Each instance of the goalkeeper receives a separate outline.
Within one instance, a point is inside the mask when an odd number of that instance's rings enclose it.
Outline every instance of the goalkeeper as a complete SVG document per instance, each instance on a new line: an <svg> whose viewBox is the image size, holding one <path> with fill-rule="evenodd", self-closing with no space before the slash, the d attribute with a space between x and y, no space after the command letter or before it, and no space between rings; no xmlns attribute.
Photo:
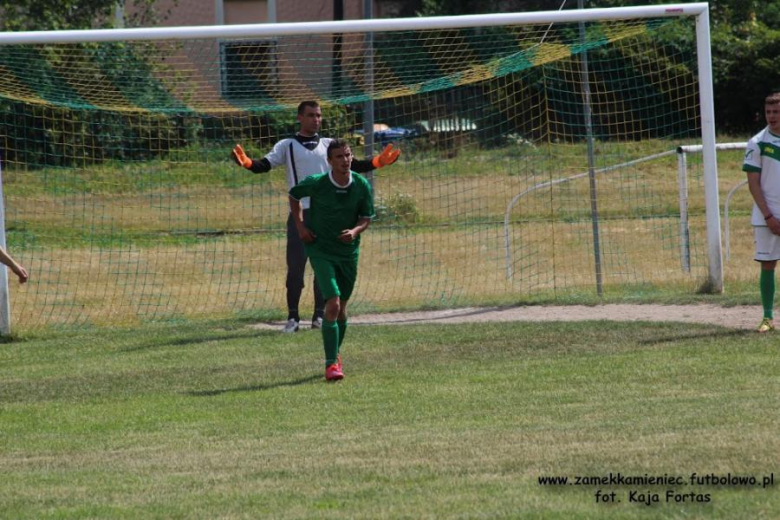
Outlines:
<svg viewBox="0 0 780 520"><path fill-rule="evenodd" d="M322 120L321 106L315 101L304 101L299 104L297 118L300 125L298 133L294 137L280 140L267 155L259 161L250 159L239 144L233 149L232 156L238 164L256 173L265 173L277 166L285 165L288 187L293 188L309 176L329 171L327 150L333 139L318 136ZM304 274L307 257L303 243L298 235L292 214L287 221L287 240L286 253L287 273L286 282L288 317L282 332L291 333L299 330L300 317L298 308L301 294L304 287ZM353 160L352 169L360 174L395 163L401 151L388 145L379 155L362 160ZM315 272L313 288L314 298L314 313L312 319L312 328L321 328L324 308L324 302L318 286ZM308 221L309 201L307 197L301 201L304 222Z"/></svg>
<svg viewBox="0 0 780 520"><path fill-rule="evenodd" d="M352 156L350 146L344 140L332 140L327 149L328 161L332 167L331 171L309 177L289 190L291 212L297 232L302 240L326 302L322 331L322 336L325 353L325 377L329 382L344 378L340 353L347 326L346 308L356 282L360 241L360 235L367 229L374 214L373 196L370 184L362 175L350 171ZM305 222L302 212L302 201L310 197L310 220Z"/></svg>

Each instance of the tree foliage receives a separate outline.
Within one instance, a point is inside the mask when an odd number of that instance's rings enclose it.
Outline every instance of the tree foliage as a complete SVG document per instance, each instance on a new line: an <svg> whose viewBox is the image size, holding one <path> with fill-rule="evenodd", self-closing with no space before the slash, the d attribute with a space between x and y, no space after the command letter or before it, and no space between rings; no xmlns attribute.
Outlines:
<svg viewBox="0 0 780 520"><path fill-rule="evenodd" d="M73 94L64 83L56 67L68 68L70 61L84 60L98 65L108 79L117 78L115 82L140 106L146 106L152 98L170 95L155 79L144 56L144 45L128 46L119 41L101 44L86 44L71 47L64 51L57 46L42 45L17 48L0 47L0 64L10 71L40 97L52 103L48 106L29 105L15 99L0 99L0 124L4 129L6 144L3 159L20 161L37 166L74 166L110 159L120 160L153 158L170 150L192 145L201 129L201 121L184 110L180 113L141 115L73 107ZM59 30L109 28L117 24L116 15L117 0L0 0L0 29L7 31ZM126 27L155 25L170 14L157 8L154 0L127 0L124 5L122 25ZM144 148L145 143L155 141L161 143L156 149ZM129 83L123 69L131 68L135 73Z"/></svg>
<svg viewBox="0 0 780 520"><path fill-rule="evenodd" d="M763 3L756 0L711 0L710 5L713 77L716 117L719 132L748 132L763 124L763 100L769 92L780 90L780 75L775 63L780 51L780 0L769 0ZM518 11L558 10L562 2L547 0L421 0L420 14L428 16L478 14L502 11ZM665 0L586 0L585 8L620 7L670 3ZM663 44L671 48L683 46L694 46L695 42L687 40L680 33L668 32L663 35ZM577 8L577 2L569 0L564 4L564 9Z"/></svg>
<svg viewBox="0 0 780 520"><path fill-rule="evenodd" d="M56 1L26 0L0 0L0 30L7 31L57 30L108 28L115 26L115 10L118 4L117 0L60 0ZM128 0L123 25L130 27L154 25L170 13L158 10L155 4L156 0Z"/></svg>
<svg viewBox="0 0 780 520"><path fill-rule="evenodd" d="M775 62L780 50L780 0L714 0L710 2L713 76L717 124L719 132L742 133L752 131L763 123L763 98L771 91L780 89L780 77ZM60 0L56 2L36 0L0 0L0 29L6 31L79 29L112 27L116 23L115 12L118 0ZM577 7L576 1L568 0L562 5L562 0L406 0L404 13L413 8L420 15L432 16L476 14L496 12L572 9ZM125 0L123 26L154 26L169 14L157 6L157 0ZM661 33L662 44L675 53L692 49L694 45L689 32L672 30ZM647 0L587 0L584 7L616 7L648 4ZM125 62L112 55L103 60L104 70L111 71ZM44 78L35 85L36 90L45 89L46 82ZM159 95L150 86L142 95ZM669 3L665 0L652 0L648 3Z"/></svg>

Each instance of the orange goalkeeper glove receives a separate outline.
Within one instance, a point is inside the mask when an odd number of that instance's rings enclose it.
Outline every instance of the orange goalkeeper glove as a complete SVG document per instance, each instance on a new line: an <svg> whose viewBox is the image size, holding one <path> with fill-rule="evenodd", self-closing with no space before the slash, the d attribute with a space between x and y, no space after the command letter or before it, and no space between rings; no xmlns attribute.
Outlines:
<svg viewBox="0 0 780 520"><path fill-rule="evenodd" d="M252 161L246 154L244 150L240 144L237 144L232 151L232 156L238 165L248 169L252 167Z"/></svg>
<svg viewBox="0 0 780 520"><path fill-rule="evenodd" d="M401 152L401 150L397 148L393 149L393 144L388 144L382 152L372 159L372 164L376 170L385 166L393 164L398 158Z"/></svg>

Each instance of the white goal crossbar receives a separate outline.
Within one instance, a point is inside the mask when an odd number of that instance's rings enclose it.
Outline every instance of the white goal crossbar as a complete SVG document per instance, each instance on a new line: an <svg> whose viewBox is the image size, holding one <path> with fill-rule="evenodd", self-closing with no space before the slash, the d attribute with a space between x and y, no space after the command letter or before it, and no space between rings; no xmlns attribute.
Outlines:
<svg viewBox="0 0 780 520"><path fill-rule="evenodd" d="M187 39L238 38L248 38L316 33L340 33L381 32L512 25L648 18L692 16L708 16L708 3L698 3L556 11L547 11L516 13L501 13L481 15L406 18L290 23L150 28L46 31L28 31L0 33L0 45L17 44L56 44L65 43Z"/></svg>

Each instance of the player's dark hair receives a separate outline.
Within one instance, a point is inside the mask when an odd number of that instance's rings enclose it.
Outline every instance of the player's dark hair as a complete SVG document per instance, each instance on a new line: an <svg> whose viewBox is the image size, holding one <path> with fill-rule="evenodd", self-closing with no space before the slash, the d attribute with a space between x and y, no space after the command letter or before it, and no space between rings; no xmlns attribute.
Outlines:
<svg viewBox="0 0 780 520"><path fill-rule="evenodd" d="M345 140L339 139L332 140L327 149L327 158L330 159L332 155L332 150L347 148L351 149L350 144Z"/></svg>
<svg viewBox="0 0 780 520"><path fill-rule="evenodd" d="M319 108L320 104L316 101L312 100L305 100L298 105L298 115L303 115L304 112L307 107L314 108Z"/></svg>
<svg viewBox="0 0 780 520"><path fill-rule="evenodd" d="M772 105L779 104L780 102L780 90L776 89L773 89L771 93L765 98L765 105Z"/></svg>

